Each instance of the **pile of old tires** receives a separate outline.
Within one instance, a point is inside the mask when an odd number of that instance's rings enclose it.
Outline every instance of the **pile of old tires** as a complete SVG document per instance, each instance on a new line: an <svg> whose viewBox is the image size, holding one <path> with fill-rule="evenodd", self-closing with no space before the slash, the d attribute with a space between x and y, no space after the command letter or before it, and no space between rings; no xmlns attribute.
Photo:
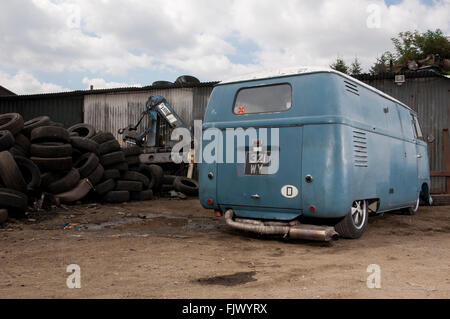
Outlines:
<svg viewBox="0 0 450 319"><path fill-rule="evenodd" d="M199 192L199 186L197 181L192 179L180 176L170 175L164 175L162 185L162 191L165 192L171 191L173 190L177 192L182 193L189 196L198 196Z"/></svg>
<svg viewBox="0 0 450 319"><path fill-rule="evenodd" d="M49 117L44 116L25 122L19 113L0 114L0 222L9 215L21 215L44 194L50 195L56 203L73 203L84 199L112 203L119 203L131 200L152 200L154 191L158 191L162 185L163 173L159 166L142 165L139 160L141 150L137 147L123 148L111 133L97 132L92 126L85 124L78 124L66 130L62 124L53 122Z"/></svg>

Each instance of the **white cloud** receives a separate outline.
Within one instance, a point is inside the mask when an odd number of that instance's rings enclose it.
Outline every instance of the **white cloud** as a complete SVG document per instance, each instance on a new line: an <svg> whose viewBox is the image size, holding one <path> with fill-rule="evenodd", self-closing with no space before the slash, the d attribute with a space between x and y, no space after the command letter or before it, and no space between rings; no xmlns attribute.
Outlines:
<svg viewBox="0 0 450 319"><path fill-rule="evenodd" d="M286 0L279 2L268 0L225 0L221 1L197 0L135 0L131 1L121 0L61 0L57 1L43 0L17 0L4 3L0 12L0 66L23 70L29 73L36 71L82 73L86 78L101 79L114 75L127 83L130 74L138 70L150 73L163 70L197 76L202 80L218 80L242 73L247 73L258 69L300 65L315 65L328 66L338 55L350 62L357 55L366 70L383 51L393 49L390 38L402 31L417 29L421 31L440 28L449 33L450 0L436 1L433 6L424 5L418 0L405 0L398 5L388 6L381 0L346 1L342 0ZM379 5L381 16L380 29L368 29L366 22L369 15L366 8L373 3ZM244 43L256 44L256 52L241 52ZM243 62L232 57L237 54L241 56L252 55Z"/></svg>
<svg viewBox="0 0 450 319"><path fill-rule="evenodd" d="M16 75L11 75L0 71L0 84L10 90L17 94L26 94L49 93L62 92L70 90L59 85L51 83L46 83L41 82L37 79L31 74L24 71L19 71Z"/></svg>
<svg viewBox="0 0 450 319"><path fill-rule="evenodd" d="M87 86L86 88L89 89L92 84L95 90L96 89L103 89L114 88L135 87L142 87L142 85L140 84L130 84L122 82L108 82L105 80L101 78L96 78L90 79L86 77L81 82Z"/></svg>

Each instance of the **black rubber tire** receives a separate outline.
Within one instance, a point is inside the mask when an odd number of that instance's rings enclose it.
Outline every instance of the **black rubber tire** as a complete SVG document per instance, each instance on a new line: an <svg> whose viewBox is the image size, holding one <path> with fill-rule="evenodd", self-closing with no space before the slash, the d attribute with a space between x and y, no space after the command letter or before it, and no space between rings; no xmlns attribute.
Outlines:
<svg viewBox="0 0 450 319"><path fill-rule="evenodd" d="M139 156L128 156L127 158L126 156L126 161L129 167L132 166L139 166L141 164Z"/></svg>
<svg viewBox="0 0 450 319"><path fill-rule="evenodd" d="M140 155L142 153L142 149L138 146L132 146L128 147L122 148L122 150L124 153L125 157L136 156Z"/></svg>
<svg viewBox="0 0 450 319"><path fill-rule="evenodd" d="M66 173L62 172L46 172L41 174L41 188L46 189L47 189L49 185L57 181L63 177Z"/></svg>
<svg viewBox="0 0 450 319"><path fill-rule="evenodd" d="M154 182L154 186L151 188L155 191L159 190L162 187L163 183L164 172L162 168L160 166L156 165L148 165L149 169L150 168Z"/></svg>
<svg viewBox="0 0 450 319"><path fill-rule="evenodd" d="M99 184L103 177L104 173L104 169L102 165L100 164L99 163L97 167L88 177L89 181L91 182L93 186L97 186L95 185Z"/></svg>
<svg viewBox="0 0 450 319"><path fill-rule="evenodd" d="M103 198L103 200L108 203L122 203L126 202L130 200L130 193L127 191L109 191Z"/></svg>
<svg viewBox="0 0 450 319"><path fill-rule="evenodd" d="M43 172L48 172L69 171L72 167L72 157L49 158L35 157L31 157L31 160L38 166L42 173Z"/></svg>
<svg viewBox="0 0 450 319"><path fill-rule="evenodd" d="M99 132L99 133L92 137L91 139L97 143L100 144L102 144L111 140L115 140L115 138L113 134L109 132Z"/></svg>
<svg viewBox="0 0 450 319"><path fill-rule="evenodd" d="M50 126L50 118L47 116L42 116L30 120L24 123L24 127L22 132L25 136L30 137L31 133L31 131L35 128L45 126Z"/></svg>
<svg viewBox="0 0 450 319"><path fill-rule="evenodd" d="M70 138L75 137L80 137L78 133L76 132L70 132L69 134Z"/></svg>
<svg viewBox="0 0 450 319"><path fill-rule="evenodd" d="M103 179L105 180L112 179L119 179L121 176L121 174L119 170L117 169L108 169L104 171Z"/></svg>
<svg viewBox="0 0 450 319"><path fill-rule="evenodd" d="M58 127L65 128L65 125L63 123L50 121L49 125L47 126L53 126Z"/></svg>
<svg viewBox="0 0 450 319"><path fill-rule="evenodd" d="M143 190L143 185L141 182L133 181L128 181L120 180L118 181L117 181L115 190L120 191L124 191L139 192Z"/></svg>
<svg viewBox="0 0 450 319"><path fill-rule="evenodd" d="M138 172L132 171L127 171L121 175L121 180L132 181L137 181L142 183L145 189L147 189L150 183L150 181L148 177Z"/></svg>
<svg viewBox="0 0 450 319"><path fill-rule="evenodd" d="M366 201L366 213L364 217L363 226L359 229L357 228L353 220L351 211L342 219L335 225L335 229L339 236L343 238L350 239L357 239L361 237L364 233L367 227L369 215Z"/></svg>
<svg viewBox="0 0 450 319"><path fill-rule="evenodd" d="M138 201L148 201L153 199L153 191L151 190L145 190L141 192L130 192L130 196L131 200Z"/></svg>
<svg viewBox="0 0 450 319"><path fill-rule="evenodd" d="M15 143L15 139L13 135L10 131L6 130L2 130L4 131L0 131L0 151L3 151L8 150L13 147L13 146Z"/></svg>
<svg viewBox="0 0 450 319"><path fill-rule="evenodd" d="M178 176L174 181L173 184L175 190L189 196L198 196L199 192L199 187L198 182L192 179L187 178Z"/></svg>
<svg viewBox="0 0 450 319"><path fill-rule="evenodd" d="M173 86L173 82L167 81L156 81L152 83L152 86L157 87L164 87Z"/></svg>
<svg viewBox="0 0 450 319"><path fill-rule="evenodd" d="M18 166L10 152L6 151L2 151L4 152L0 152L0 177L3 185L4 185L8 188L24 193L26 193L27 189L27 185Z"/></svg>
<svg viewBox="0 0 450 319"><path fill-rule="evenodd" d="M81 178L79 173L78 170L73 168L65 175L61 178L49 184L47 188L50 193L57 194L65 193L65 192L69 191L77 186Z"/></svg>
<svg viewBox="0 0 450 319"><path fill-rule="evenodd" d="M98 195L102 196L109 192L114 190L116 186L116 183L114 179L109 179L95 186L95 191Z"/></svg>
<svg viewBox="0 0 450 319"><path fill-rule="evenodd" d="M81 178L86 178L91 174L92 174L99 164L99 158L93 153L87 153L85 154L84 154L75 162L74 167L77 168L80 174Z"/></svg>
<svg viewBox="0 0 450 319"><path fill-rule="evenodd" d="M125 157L123 152L121 151L117 151L119 152L115 152L103 155L100 160L101 164L106 167L116 164L120 163L125 162Z"/></svg>
<svg viewBox="0 0 450 319"><path fill-rule="evenodd" d="M107 166L108 167L104 167L108 170L111 169L116 169L120 171L121 173L127 171L128 171L129 168L127 163L125 162L121 162L123 163L119 163Z"/></svg>
<svg viewBox="0 0 450 319"><path fill-rule="evenodd" d="M8 211L5 209L0 209L0 225L4 224L8 219Z"/></svg>
<svg viewBox="0 0 450 319"><path fill-rule="evenodd" d="M114 139L103 143L99 145L99 153L100 155L104 155L110 153L116 152L121 150L121 147L118 141Z"/></svg>
<svg viewBox="0 0 450 319"><path fill-rule="evenodd" d="M16 145L14 145L9 151L13 156L17 156L28 157L28 155L20 146Z"/></svg>
<svg viewBox="0 0 450 319"><path fill-rule="evenodd" d="M0 117L0 131L7 130L11 132L14 135L18 134L24 127L24 121L21 115L17 113L10 113L6 114L1 114Z"/></svg>
<svg viewBox="0 0 450 319"><path fill-rule="evenodd" d="M80 137L91 138L96 134L96 130L95 129L92 125L80 123L81 124L77 124L69 128L68 131L69 133L76 132L78 133Z"/></svg>
<svg viewBox="0 0 450 319"><path fill-rule="evenodd" d="M178 77L175 82L175 84L181 85L190 84L199 84L201 83L196 77L188 75L185 75Z"/></svg>
<svg viewBox="0 0 450 319"><path fill-rule="evenodd" d="M27 137L20 133L15 136L15 145L17 145L19 146L28 154L30 150L30 145L31 145L30 141Z"/></svg>
<svg viewBox="0 0 450 319"><path fill-rule="evenodd" d="M95 153L93 154L99 155L99 144L94 141L90 139L82 137L72 137L71 140L72 147L78 149L82 154L87 153Z"/></svg>
<svg viewBox="0 0 450 319"><path fill-rule="evenodd" d="M41 174L40 170L34 162L27 158L19 156L15 156L14 159L16 163L19 168L27 186L27 190L36 190L40 188L41 182Z"/></svg>
<svg viewBox="0 0 450 319"><path fill-rule="evenodd" d="M44 127L39 127L32 130L31 135L31 141L34 145L36 143L38 144L42 142L61 142L70 143L70 137L68 131L64 128L53 126L42 126Z"/></svg>
<svg viewBox="0 0 450 319"><path fill-rule="evenodd" d="M30 152L33 157L51 158L66 157L71 157L73 153L72 145L61 143L54 142L52 143L32 144L30 148Z"/></svg>
<svg viewBox="0 0 450 319"><path fill-rule="evenodd" d="M16 191L10 189L0 188L0 207L8 209L9 212L15 212L22 213L27 210L28 202L28 197L24 193Z"/></svg>
<svg viewBox="0 0 450 319"><path fill-rule="evenodd" d="M165 185L173 185L175 180L177 177L178 176L170 175L164 175L162 179L162 184Z"/></svg>

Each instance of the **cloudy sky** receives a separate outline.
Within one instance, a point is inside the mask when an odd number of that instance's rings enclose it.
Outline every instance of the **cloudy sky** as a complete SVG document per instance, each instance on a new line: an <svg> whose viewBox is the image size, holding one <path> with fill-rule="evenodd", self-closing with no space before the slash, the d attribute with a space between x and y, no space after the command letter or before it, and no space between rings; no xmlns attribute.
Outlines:
<svg viewBox="0 0 450 319"><path fill-rule="evenodd" d="M366 71L384 51L393 49L390 38L403 31L416 29L422 31L439 28L450 35L450 0L281 0L82 0L16 0L0 2L0 84L20 94L86 89L92 84L96 88L150 85L155 80L173 81L181 74L191 74L203 81L215 81L268 68L295 66L328 66L338 55L350 63L357 56Z"/></svg>

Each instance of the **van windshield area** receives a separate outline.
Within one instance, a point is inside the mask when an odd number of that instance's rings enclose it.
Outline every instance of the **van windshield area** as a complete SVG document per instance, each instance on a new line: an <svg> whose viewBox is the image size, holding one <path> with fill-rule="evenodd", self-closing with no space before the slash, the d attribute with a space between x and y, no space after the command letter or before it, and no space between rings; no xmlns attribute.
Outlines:
<svg viewBox="0 0 450 319"><path fill-rule="evenodd" d="M287 111L292 107L292 87L288 84L279 84L275 85L254 87L241 89L237 94L234 106L233 112L238 115L262 113L271 113Z"/></svg>

